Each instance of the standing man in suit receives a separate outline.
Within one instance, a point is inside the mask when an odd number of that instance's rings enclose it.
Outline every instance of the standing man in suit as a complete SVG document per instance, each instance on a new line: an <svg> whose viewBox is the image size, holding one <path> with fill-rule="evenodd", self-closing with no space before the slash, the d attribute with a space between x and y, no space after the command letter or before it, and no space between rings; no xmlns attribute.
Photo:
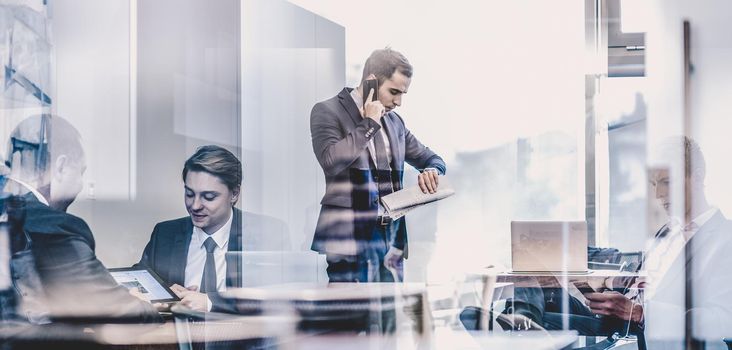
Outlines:
<svg viewBox="0 0 732 350"><path fill-rule="evenodd" d="M237 264L226 260L227 251L242 251L241 218L243 213L234 206L239 199L242 174L241 162L229 151L221 147L209 145L201 147L185 162L182 173L185 191L184 200L189 216L156 224L139 264L151 268L167 282L172 284L172 289L182 299L182 303L196 310L209 311L214 307L211 298L205 293L214 293L225 290L227 286L240 286L241 282Z"/></svg>
<svg viewBox="0 0 732 350"><path fill-rule="evenodd" d="M446 167L443 159L421 143L406 127L403 118L394 110L399 107L411 83L413 67L400 52L387 48L374 51L365 62L361 84L354 89L345 87L337 96L316 104L311 111L311 134L314 153L326 176L326 189L311 249L326 254L328 266L327 271L331 282L368 282L393 281L392 270L401 275L403 261L407 251L407 232L404 218L392 222L386 215L380 200L383 196L401 189L405 161L420 170L418 182L424 193L434 193L438 186L438 176L445 173ZM378 90L364 91L364 80L377 79Z"/></svg>
<svg viewBox="0 0 732 350"><path fill-rule="evenodd" d="M156 322L161 320L157 310L148 302L142 300L117 283L95 255L95 241L89 226L80 218L67 213L67 209L83 188L82 177L86 167L86 163L79 133L69 122L57 116L41 115L26 118L10 134L6 164L11 169L3 190L16 196L13 216L22 222L22 230L15 231L12 241L13 261L12 265L14 283L19 293L21 304L20 314L32 323L44 323L56 321L92 323L103 322Z"/></svg>

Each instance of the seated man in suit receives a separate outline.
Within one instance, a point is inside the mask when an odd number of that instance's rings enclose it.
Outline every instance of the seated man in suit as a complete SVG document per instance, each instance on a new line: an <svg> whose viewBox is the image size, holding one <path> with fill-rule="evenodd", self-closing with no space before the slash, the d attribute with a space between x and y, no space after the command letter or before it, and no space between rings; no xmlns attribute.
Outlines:
<svg viewBox="0 0 732 350"><path fill-rule="evenodd" d="M549 329L562 329L565 316L569 322L569 327L587 335L608 335L613 333L640 332L644 328L662 333L658 338L670 339L684 333L684 318L687 313L693 315L695 338L714 341L720 346L722 336L728 336L725 325L732 321L732 260L732 226L720 210L708 203L705 193L706 164L698 143L687 137L668 138L657 146L656 159L665 166L653 170L649 177L656 199L668 215L669 221L658 230L648 248L641 269L647 273L646 283L621 278L607 279L604 286L596 286L606 291L573 296L560 289L544 290L538 286L534 288L516 288L512 318L502 317L503 326L536 328L537 324ZM684 192L672 197L673 183L672 174L683 174ZM689 305L684 302L684 290L694 296ZM563 298L567 298L568 310L561 307ZM683 200L683 206L674 205ZM685 273L690 277L688 286Z"/></svg>
<svg viewBox="0 0 732 350"><path fill-rule="evenodd" d="M185 206L190 216L158 223L154 228L149 241L138 264L151 268L166 281L182 300L183 304L200 311L226 311L225 303L218 298L217 292L224 291L228 287L242 287L240 271L241 267L241 255L226 253L247 250L289 250L286 225L278 220L241 211L233 206L239 201L242 177L242 165L235 155L221 147L210 145L201 147L185 162L182 173L185 195Z"/></svg>
<svg viewBox="0 0 732 350"><path fill-rule="evenodd" d="M44 115L26 118L10 134L6 164L11 169L3 190L7 193L15 195L12 206L16 211L13 215L22 229L13 230L13 278L20 297L20 314L30 323L44 323L56 321L75 322L156 322L161 320L157 311L150 303L131 295L126 288L119 286L95 255L95 240L87 224L80 218L65 212L82 188L82 176L86 167L84 153L78 131L67 121L57 116Z"/></svg>

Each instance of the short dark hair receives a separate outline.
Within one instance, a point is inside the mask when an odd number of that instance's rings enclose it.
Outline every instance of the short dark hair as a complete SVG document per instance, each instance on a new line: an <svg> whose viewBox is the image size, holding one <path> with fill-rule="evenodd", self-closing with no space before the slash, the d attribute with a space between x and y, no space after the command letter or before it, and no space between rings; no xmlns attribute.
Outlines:
<svg viewBox="0 0 732 350"><path fill-rule="evenodd" d="M198 148L194 154L185 162L182 174L182 179L185 182L188 171L206 172L217 177L231 190L238 188L241 184L242 178L242 165L238 158L232 153L222 147L213 145L207 145Z"/></svg>
<svg viewBox="0 0 732 350"><path fill-rule="evenodd" d="M371 74L375 75L380 85L386 80L391 78L394 72L398 71L406 77L411 78L413 74L413 68L405 56L399 52L388 47L373 51L365 62L362 77L362 83Z"/></svg>

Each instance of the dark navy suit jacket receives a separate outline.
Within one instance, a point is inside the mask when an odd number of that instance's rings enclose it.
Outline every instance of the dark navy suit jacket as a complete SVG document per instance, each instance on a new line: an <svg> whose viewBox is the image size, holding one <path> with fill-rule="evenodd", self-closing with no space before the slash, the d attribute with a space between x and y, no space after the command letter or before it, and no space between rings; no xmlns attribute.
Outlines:
<svg viewBox="0 0 732 350"><path fill-rule="evenodd" d="M167 221L156 224L138 265L142 265L150 268L158 274L168 285L177 284L184 286L188 251L193 231L193 225L189 215L182 218ZM234 208L228 246L228 252L242 251L242 241L241 224L242 212L238 209ZM240 287L242 283L239 271L241 264L241 256L227 254L227 268L226 283L227 287Z"/></svg>
<svg viewBox="0 0 732 350"><path fill-rule="evenodd" d="M151 305L130 295L126 288L119 286L95 255L95 240L87 224L79 217L53 209L40 203L32 194L24 197L26 201L24 230L31 239L31 250L35 263L35 268L40 279L43 290L20 291L24 296L45 299L52 319L63 319L67 321L92 322L154 322L161 321L159 314Z"/></svg>
<svg viewBox="0 0 732 350"><path fill-rule="evenodd" d="M378 178L368 146L370 140L382 127L371 119L362 117L350 94L352 89L344 88L337 96L316 104L312 109L310 122L312 142L314 153L325 174L326 187L311 249L326 254L361 255L368 246L370 233L375 224L378 213ZM390 144L392 160L391 164L393 181L395 191L401 189L404 166L405 162L419 169L434 167L443 175L446 170L445 162L440 157L420 142L406 127L401 117L393 111L384 116L384 125ZM397 232L388 232L393 239L390 245L403 250L407 249L407 234L403 217L398 224L389 227Z"/></svg>
<svg viewBox="0 0 732 350"><path fill-rule="evenodd" d="M158 274L168 285L177 284L184 286L188 251L193 231L193 225L189 215L178 219L158 223L153 230L150 240L147 244L140 260L135 266L144 266L150 268ZM232 222L228 244L228 252L234 252L264 250L290 250L289 233L286 223L271 217L245 212L234 207ZM226 282L227 287L240 287L244 284L241 277L242 259L242 254L226 254L227 265ZM217 293L207 293L213 304L213 311L232 312L234 305L221 298Z"/></svg>

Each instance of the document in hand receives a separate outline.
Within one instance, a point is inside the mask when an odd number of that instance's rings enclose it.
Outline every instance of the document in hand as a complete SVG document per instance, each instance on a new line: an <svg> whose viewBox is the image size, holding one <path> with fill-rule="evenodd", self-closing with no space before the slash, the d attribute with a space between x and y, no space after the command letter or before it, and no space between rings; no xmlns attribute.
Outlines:
<svg viewBox="0 0 732 350"><path fill-rule="evenodd" d="M398 191L383 197L382 202L388 216L395 220L400 218L410 211L414 209L429 203L441 200L455 194L455 190L451 185L446 176L439 176L439 183L437 192L433 193L423 193L419 186L415 186Z"/></svg>

